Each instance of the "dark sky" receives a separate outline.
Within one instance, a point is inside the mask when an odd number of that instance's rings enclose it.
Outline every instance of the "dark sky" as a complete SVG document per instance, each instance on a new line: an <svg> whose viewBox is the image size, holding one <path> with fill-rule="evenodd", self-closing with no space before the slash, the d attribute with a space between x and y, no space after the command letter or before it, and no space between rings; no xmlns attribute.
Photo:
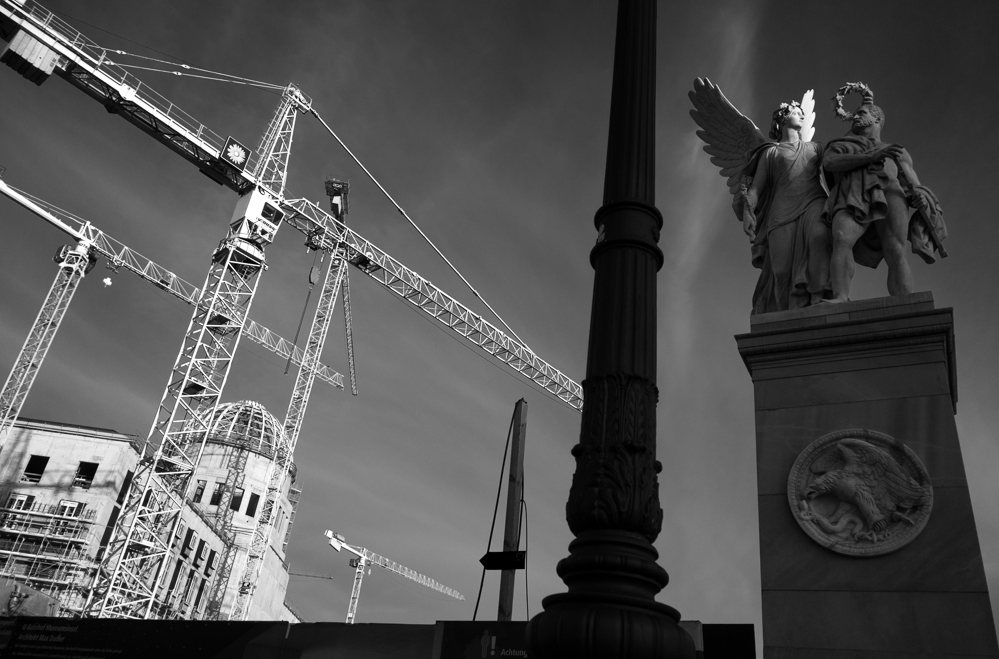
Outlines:
<svg viewBox="0 0 999 659"><path fill-rule="evenodd" d="M950 259L929 267L912 258L917 290L932 290L938 307L955 308L960 395L958 424L993 601L999 585L998 481L996 340L994 163L999 144L995 122L998 4L983 2L661 3L659 24L657 204L666 219L661 242L667 261L659 276L659 450L664 530L656 545L672 581L659 598L702 622L760 622L752 385L731 336L748 331L750 302L757 275L723 180L700 149L686 94L696 76L710 77L747 116L764 126L776 105L816 89L818 141L845 134L828 100L845 81L866 81L888 115L883 138L907 146L921 180L938 194L948 219ZM588 259L602 189L615 9L611 2L242 2L237 5L183 1L75 3L63 0L48 4L99 44L157 58L160 50L197 66L281 84L293 81L312 97L317 110L484 296L539 355L578 381L583 377L592 277ZM563 518L580 415L508 374L432 325L358 272L351 271L359 397L316 384L296 456L305 489L289 551L291 568L336 573L337 582L293 579L288 598L312 620L343 619L353 572L321 536L326 528L463 592L462 604L381 570L365 580L357 621L413 623L471 618L509 417L518 397L529 400L526 491L529 514L529 611L538 613L542 596L565 589L553 571L571 539ZM55 77L38 88L7 70L0 71L0 160L7 182L71 211L199 286L237 198L145 135ZM124 272L110 277L99 265L82 286L23 411L28 416L146 434L190 317L189 308ZM351 180L351 226L391 254L471 307L484 311L314 119L301 117L292 154L287 194L321 201L327 173ZM0 372L8 371L55 273L51 255L66 239L9 202L0 202ZM262 90L141 71L142 80L216 131L255 146L279 100ZM311 260L300 235L286 226L272 246L251 317L290 339L303 309ZM283 419L294 380L277 357L244 340L223 400L255 399ZM853 298L886 295L884 266L857 274ZM322 359L345 372L342 331L334 330ZM490 578L483 596L485 616L494 616L498 579ZM514 615L526 615L522 579Z"/></svg>

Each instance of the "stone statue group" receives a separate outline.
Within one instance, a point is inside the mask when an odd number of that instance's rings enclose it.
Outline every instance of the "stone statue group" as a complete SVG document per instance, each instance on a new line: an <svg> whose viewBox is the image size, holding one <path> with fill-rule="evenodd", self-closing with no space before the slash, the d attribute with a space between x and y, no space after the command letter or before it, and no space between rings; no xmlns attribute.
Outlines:
<svg viewBox="0 0 999 659"><path fill-rule="evenodd" d="M824 145L814 141L814 103L812 91L807 92L801 102L782 103L772 116L768 140L754 123L739 112L710 80L697 79L689 95L694 107L690 114L701 129L697 132L714 164L720 166L734 197L733 208L752 244L752 265L762 270L753 296L753 314L802 308L813 304L847 302L857 263L875 269L883 258L888 265L888 294L901 295L912 292L914 280L904 251L906 243L929 264L947 255L942 243L947 233L937 196L919 182L909 154L902 146L880 141L886 113L873 103L873 91L864 83L847 83L834 97L837 117L852 123L849 133ZM864 101L853 114L843 110L843 99L852 92L861 92Z"/></svg>

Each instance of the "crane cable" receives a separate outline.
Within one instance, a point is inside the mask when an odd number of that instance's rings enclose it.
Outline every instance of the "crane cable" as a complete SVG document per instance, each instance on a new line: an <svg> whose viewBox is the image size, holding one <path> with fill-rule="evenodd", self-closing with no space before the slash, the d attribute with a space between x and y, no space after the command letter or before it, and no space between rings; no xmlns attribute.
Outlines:
<svg viewBox="0 0 999 659"><path fill-rule="evenodd" d="M529 582L527 570L527 558L529 554L529 545L528 522L527 505L524 496L524 485L522 484L521 490L522 494L520 502L521 504L521 520L524 532L524 551L525 597L525 601L526 617L528 621L532 618L530 616L529 599Z"/></svg>
<svg viewBox="0 0 999 659"><path fill-rule="evenodd" d="M171 74L175 75L248 85L276 91L284 90L285 86L259 81L252 79L193 66L136 54L117 49L107 49L107 52L181 68L191 71L198 71L204 73L211 74L211 76L200 75L179 71L125 64L116 61L106 60L109 64L123 67Z"/></svg>
<svg viewBox="0 0 999 659"><path fill-rule="evenodd" d="M479 293L456 267L396 201L311 105L309 111L337 141L347 153L381 191L397 210L413 227L469 289L472 293L495 317L520 344L530 352L534 352ZM173 74L174 75L252 86L274 92L285 90L284 86L273 84L184 64L180 64L161 59L138 55L117 49L108 49L108 52L182 68L191 71L197 71L212 75L201 75L179 71L125 64L108 60L109 64L132 69Z"/></svg>
<svg viewBox="0 0 999 659"><path fill-rule="evenodd" d="M296 332L294 340L292 344L293 348L297 347L297 343L308 307L312 292L318 276L318 270L315 264L319 253L314 256L313 264L310 269L309 278L309 287L307 296ZM284 371L284 375L288 375L292 361L294 350L291 350ZM324 261L325 256L325 252L322 252ZM303 368L305 367L303 362Z"/></svg>
<svg viewBox="0 0 999 659"><path fill-rule="evenodd" d="M533 353L529 347L490 305L482 297L470 283L432 241L398 203L394 199L333 130L314 109L310 107L309 111L326 129L381 191L397 210L417 231L445 262L470 290L489 310L522 346Z"/></svg>

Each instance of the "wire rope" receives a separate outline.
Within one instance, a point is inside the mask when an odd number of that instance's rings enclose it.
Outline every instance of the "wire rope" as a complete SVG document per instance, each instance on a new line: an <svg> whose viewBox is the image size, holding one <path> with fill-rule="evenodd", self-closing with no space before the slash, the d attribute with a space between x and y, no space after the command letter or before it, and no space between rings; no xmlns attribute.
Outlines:
<svg viewBox="0 0 999 659"><path fill-rule="evenodd" d="M174 55L151 47L147 45L122 36L73 16L61 11L49 10L53 13L78 22L82 24L128 42L177 60L183 62L187 61Z"/></svg>
<svg viewBox="0 0 999 659"><path fill-rule="evenodd" d="M135 65L125 64L109 61L110 64L123 68L171 74L179 76L244 85L263 89L267 91L279 91L284 89L283 87L271 85L267 83L263 83L249 82L238 79L232 79L224 77L216 77L155 68Z"/></svg>
<svg viewBox="0 0 999 659"><path fill-rule="evenodd" d="M482 297L478 292L406 212L394 199L337 134L332 129L318 113L314 108L310 108L310 112L328 131L355 162L375 184L403 217L408 221L471 291L475 297L479 299L520 344L529 350L531 349L527 345L495 310Z"/></svg>
<svg viewBox="0 0 999 659"><path fill-rule="evenodd" d="M315 264L318 256L318 252L314 256L313 264L310 269L310 275L309 279L310 283L307 296L300 319L293 343L292 342L293 349L290 353L284 371L284 375L288 375L292 361L293 353L298 341L313 289L315 282L313 279L316 268ZM332 272L328 274L334 274Z"/></svg>
<svg viewBox="0 0 999 659"><path fill-rule="evenodd" d="M529 551L528 517L527 512L527 506L526 501L523 496L524 487L522 483L521 509L524 535L524 554L525 562L524 566L525 584L525 602L526 616L528 621L530 620L529 599L529 583L527 569L527 563Z"/></svg>
<svg viewBox="0 0 999 659"><path fill-rule="evenodd" d="M381 191L397 210L417 231L470 290L476 298L480 300L521 345L530 350L530 348L480 294L387 191L317 112L314 108L309 108L311 112ZM200 75L171 70L119 63L114 64L122 67L223 82L253 86L272 91L284 90L283 86L210 70L187 64L182 64L131 53L118 49L109 49L109 51L120 55L142 59L207 73L212 75ZM64 13L66 17L153 51L184 62L182 59L90 24Z"/></svg>
<svg viewBox="0 0 999 659"><path fill-rule="evenodd" d="M493 537L500 498L505 470L507 454L509 449L514 424L516 416L516 409L511 417L511 419L501 464L501 471L490 531L487 546L487 554L490 550ZM485 566L483 566L475 608L474 608L472 621L475 621L481 598L486 570Z"/></svg>
<svg viewBox="0 0 999 659"><path fill-rule="evenodd" d="M116 54L173 66L178 66L184 69L189 70L197 71L223 77L232 81L240 81L244 83L279 90L283 90L285 86L256 80L203 68L187 64L179 64L174 62L127 52L119 49L108 49L108 52ZM147 70L173 73L176 75L186 75L182 72L174 71L168 71L160 69L148 68ZM144 68L137 65L131 65L115 62L116 65L125 67L136 68Z"/></svg>

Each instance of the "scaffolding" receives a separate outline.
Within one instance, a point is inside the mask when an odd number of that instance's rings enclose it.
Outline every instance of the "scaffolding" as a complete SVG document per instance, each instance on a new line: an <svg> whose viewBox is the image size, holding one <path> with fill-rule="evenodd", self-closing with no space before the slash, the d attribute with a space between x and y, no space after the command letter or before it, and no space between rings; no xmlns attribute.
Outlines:
<svg viewBox="0 0 999 659"><path fill-rule="evenodd" d="M60 605L60 616L75 617L81 615L97 563L86 553L95 520L96 510L86 510L78 503L69 501L56 505L31 502L27 495L11 495L0 509L0 577L5 577L24 584L56 599Z"/></svg>

